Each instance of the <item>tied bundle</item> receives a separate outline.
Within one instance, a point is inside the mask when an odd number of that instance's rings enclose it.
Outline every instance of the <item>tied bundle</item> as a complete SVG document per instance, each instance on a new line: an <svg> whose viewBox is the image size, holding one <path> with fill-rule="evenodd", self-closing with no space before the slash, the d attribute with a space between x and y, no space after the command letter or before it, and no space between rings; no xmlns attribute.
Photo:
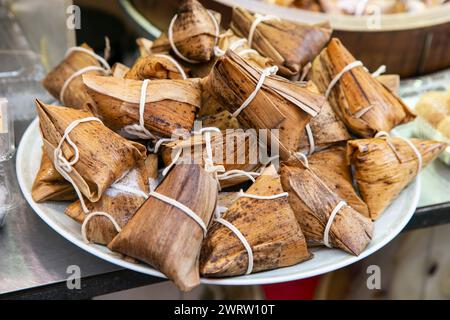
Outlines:
<svg viewBox="0 0 450 320"><path fill-rule="evenodd" d="M246 127L258 129L279 129L279 137L274 136L269 140L278 140L281 159L289 159L290 153L299 150L301 135L312 118L318 115L325 101L324 97L305 88L303 84L292 82L280 77L269 74L267 69L262 71L251 66L235 53L229 50L219 59L208 77L202 80L203 89L208 91L221 105L225 106L232 115L238 118L239 122Z"/></svg>
<svg viewBox="0 0 450 320"><path fill-rule="evenodd" d="M113 130L117 131L133 125L140 125L139 129L142 129L152 135L163 137L169 137L177 130L191 131L194 123L196 113L201 104L201 88L198 80L158 80L144 81L85 75L83 79L89 93L96 104L98 113L106 125Z"/></svg>
<svg viewBox="0 0 450 320"><path fill-rule="evenodd" d="M388 132L395 126L411 121L415 117L404 103L389 89L383 85L364 68L361 62L357 61L346 49L339 40L334 38L322 52L314 60L311 71L311 79L325 95L336 113L353 133L361 137L373 137L377 132L384 131Z"/></svg>
<svg viewBox="0 0 450 320"><path fill-rule="evenodd" d="M353 255L359 255L368 246L373 234L373 225L372 221L350 206L345 201L340 195L333 191L333 187L329 187L330 180L321 179L305 158L303 161L296 159L292 159L287 162L281 164L281 178L283 189L289 193L289 202L295 214L309 245L322 245L339 248Z"/></svg>
<svg viewBox="0 0 450 320"><path fill-rule="evenodd" d="M216 46L218 37L220 31L219 27L221 18L220 14L206 9L196 0L184 0L180 6L176 14L171 21L168 31L155 40L151 49L153 53L166 53L172 50L177 57L189 63L207 62L214 57L214 47Z"/></svg>
<svg viewBox="0 0 450 320"><path fill-rule="evenodd" d="M213 214L216 204L218 191L216 182L205 170L198 165L193 164L189 165L181 164L173 168L157 188L137 211L131 219L108 246L110 249L145 262L155 267L175 283L180 290L187 291L200 284L199 265L199 256L203 239Z"/></svg>
<svg viewBox="0 0 450 320"><path fill-rule="evenodd" d="M362 198L368 207L370 216L375 221L380 215L392 202L409 183L417 176L421 169L436 158L447 147L446 143L437 141L413 139L410 140L400 137L381 136L369 139L350 140L347 145L347 159L348 163L354 166L354 177L360 191Z"/></svg>
<svg viewBox="0 0 450 320"><path fill-rule="evenodd" d="M311 25L296 23L284 20L274 16L265 16L253 15L243 8L234 8L232 17L231 28L238 36L247 38L250 47L257 50L262 56L270 58L279 68L281 75L288 77L298 77L303 68L314 59L314 58L326 44L330 38L332 30L328 24Z"/></svg>
<svg viewBox="0 0 450 320"><path fill-rule="evenodd" d="M249 189L245 193L240 192L235 200L222 200L222 203L233 202L223 215L217 214L205 240L201 254L200 273L206 276L211 277L233 276L253 273L293 265L309 259L312 257L307 248L305 238L287 199L287 194L283 193L279 176L273 166L268 166Z"/></svg>

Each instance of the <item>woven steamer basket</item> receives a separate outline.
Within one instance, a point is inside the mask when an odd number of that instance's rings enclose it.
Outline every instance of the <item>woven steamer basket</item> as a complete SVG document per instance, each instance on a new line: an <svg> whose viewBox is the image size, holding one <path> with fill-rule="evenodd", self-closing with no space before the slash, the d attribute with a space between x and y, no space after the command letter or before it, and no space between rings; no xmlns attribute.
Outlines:
<svg viewBox="0 0 450 320"><path fill-rule="evenodd" d="M231 10L233 6L240 6L252 11L264 14L276 15L282 18L296 22L316 23L329 20L334 30L334 36L338 37L351 52L371 70L375 70L382 64L386 65L389 73L396 73L403 77L410 77L433 72L450 67L450 3L415 13L405 13L385 15L381 15L378 20L373 16L366 16L362 17L343 15L331 15L292 8L281 7L256 0L217 0L215 1L200 1L206 6L223 14L223 25L228 25L231 18ZM149 20L153 26L160 30L167 28L167 24L179 4L177 0L156 1L152 0L121 1L121 3L129 3L136 11ZM131 19L138 24L136 16L130 15ZM142 29L149 29L141 26Z"/></svg>

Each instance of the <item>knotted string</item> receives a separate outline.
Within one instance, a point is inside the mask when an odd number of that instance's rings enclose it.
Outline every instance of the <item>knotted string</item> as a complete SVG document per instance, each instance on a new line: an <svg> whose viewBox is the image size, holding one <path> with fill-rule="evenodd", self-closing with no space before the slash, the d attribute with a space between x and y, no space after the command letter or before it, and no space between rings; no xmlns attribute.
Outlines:
<svg viewBox="0 0 450 320"><path fill-rule="evenodd" d="M272 20L281 20L278 16L272 15L267 15L255 14L255 20L253 21L249 31L248 38L248 44L251 48L254 35L255 32L258 25L262 22Z"/></svg>
<svg viewBox="0 0 450 320"><path fill-rule="evenodd" d="M75 190L80 201L84 214L89 212L88 208L87 208L80 190L74 181L69 174L73 170L73 166L78 162L79 158L79 150L75 143L71 139L69 135L75 127L82 123L93 121L102 122L101 120L95 117L81 118L83 119L74 120L65 130L64 134L61 139L54 151L54 156L53 163L55 168L65 179L71 183ZM73 160L69 161L63 156L62 147L65 140L72 147L74 154Z"/></svg>
<svg viewBox="0 0 450 320"><path fill-rule="evenodd" d="M124 127L124 131L134 136L138 137L142 139L157 139L145 126L144 115L146 102L146 98L148 85L150 81L149 79L145 79L142 83L140 95L139 110L139 124L128 125Z"/></svg>
<svg viewBox="0 0 450 320"><path fill-rule="evenodd" d="M174 52L178 57L187 62L194 64L200 63L201 61L190 59L184 56L177 48L173 38L173 30L174 24L178 16L178 14L176 14L172 19L169 26L168 33L168 39L171 47ZM213 14L208 10L207 11L207 12L211 19L214 25L215 31L215 46L216 46L218 38L219 38L220 28L218 22Z"/></svg>
<svg viewBox="0 0 450 320"><path fill-rule="evenodd" d="M261 71L261 74L258 82L254 90L242 104L232 115L233 117L237 117L252 101L256 96L258 92L262 87L267 76L273 75L277 73L279 67L275 66L271 66L266 68Z"/></svg>
<svg viewBox="0 0 450 320"><path fill-rule="evenodd" d="M67 50L65 57L66 59L71 53L75 52L82 52L91 56L101 63L102 66L88 66L83 68L79 70L74 73L64 81L63 85L60 92L59 99L62 104L66 105L65 100L65 93L68 87L73 80L78 77L85 73L93 71L97 71L102 72L106 75L112 74L112 70L106 59L92 51L82 47L72 47ZM109 41L106 37L106 43L105 56L106 58L109 46Z"/></svg>

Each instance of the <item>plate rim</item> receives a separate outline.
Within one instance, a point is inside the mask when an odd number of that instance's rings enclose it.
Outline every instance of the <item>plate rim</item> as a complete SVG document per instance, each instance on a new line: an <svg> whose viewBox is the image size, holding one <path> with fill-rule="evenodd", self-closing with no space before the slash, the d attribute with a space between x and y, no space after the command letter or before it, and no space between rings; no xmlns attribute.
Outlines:
<svg viewBox="0 0 450 320"><path fill-rule="evenodd" d="M299 273L294 273L285 275L250 278L246 279L246 275L226 278L200 278L201 283L219 285L256 285L280 283L308 278L319 275L339 269L354 263L365 258L375 252L379 250L394 239L403 229L415 213L419 201L420 193L420 174L410 183L414 185L414 197L410 203L409 212L400 223L390 230L389 235L384 238L372 247L367 248L358 256L353 256L349 254L338 262L328 265L316 268L310 271L302 272L299 277ZM86 251L95 256L120 267L125 268L152 276L168 279L165 275L155 269L151 266L142 263L136 264L112 256L105 253L98 249L99 245L93 244L87 244L77 238L62 228L45 214L44 210L40 209L40 204L36 203L32 198L31 193L27 188L26 181L21 165L25 155L25 142L30 140L34 130L38 131L39 119L35 118L28 126L22 137L17 150L16 163L16 172L19 185L26 200L36 214L55 231L64 238L81 249ZM291 268L292 266L279 269Z"/></svg>

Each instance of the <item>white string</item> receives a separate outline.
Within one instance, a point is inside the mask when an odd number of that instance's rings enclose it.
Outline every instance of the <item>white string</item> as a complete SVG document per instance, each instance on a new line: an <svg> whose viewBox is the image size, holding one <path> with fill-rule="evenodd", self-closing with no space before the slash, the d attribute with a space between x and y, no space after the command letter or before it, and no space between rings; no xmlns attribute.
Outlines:
<svg viewBox="0 0 450 320"><path fill-rule="evenodd" d="M356 15L354 16L359 16L363 15L367 5L368 1L369 0L359 0L356 6L354 14Z"/></svg>
<svg viewBox="0 0 450 320"><path fill-rule="evenodd" d="M358 60L355 60L347 65L333 78L329 84L327 89L325 93L325 97L328 98L330 93L333 88L345 73L349 71L354 68L358 67L363 66L362 62Z"/></svg>
<svg viewBox="0 0 450 320"><path fill-rule="evenodd" d="M309 143L309 155L313 154L315 150L315 142L312 130L310 124L307 124L305 128L307 135Z"/></svg>
<svg viewBox="0 0 450 320"><path fill-rule="evenodd" d="M271 66L266 68L262 70L260 78L254 90L238 109L232 114L233 117L237 117L252 101L256 96L258 92L261 88L262 87L267 76L273 75L277 73L279 67L275 66Z"/></svg>
<svg viewBox="0 0 450 320"><path fill-rule="evenodd" d="M244 46L247 41L247 39L243 38L241 38L230 44L228 48L230 50L235 51L239 48L243 46ZM249 48L245 49L245 48L237 53L237 54L242 57L247 54L255 53L256 55L257 51L256 50ZM214 51L215 49L215 55L218 57L225 55L226 51L227 50L222 50L219 46L215 46Z"/></svg>
<svg viewBox="0 0 450 320"><path fill-rule="evenodd" d="M385 65L381 65L377 70L372 73L372 75L373 77L377 77L386 72L386 67Z"/></svg>
<svg viewBox="0 0 450 320"><path fill-rule="evenodd" d="M66 105L64 97L65 97L65 93L68 87L73 80L78 77L85 73L93 71L97 71L102 72L105 74L108 74L106 70L102 67L98 66L88 66L77 71L65 80L61 89L59 97L60 102L64 105Z"/></svg>
<svg viewBox="0 0 450 320"><path fill-rule="evenodd" d="M172 62L182 77L183 80L186 80L187 78L187 76L184 70L178 62L172 57L168 55L164 54L154 54L155 57L159 57L164 58L171 62Z"/></svg>
<svg viewBox="0 0 450 320"><path fill-rule="evenodd" d="M105 212L92 212L87 215L84 220L81 229L82 237L85 243L90 243L90 241L87 237L86 231L87 225L87 224L93 217L98 216L103 216L109 219L118 233L122 230L121 228L115 219L109 214Z"/></svg>
<svg viewBox="0 0 450 320"><path fill-rule="evenodd" d="M278 16L270 15L265 15L255 14L255 18L256 18L253 22L250 28L248 38L248 43L251 48L253 39L254 35L254 31L255 32L258 25L262 22L270 20L278 20L279 22L280 18Z"/></svg>
<svg viewBox="0 0 450 320"><path fill-rule="evenodd" d="M102 72L107 75L112 73L111 67L108 63L105 58L104 58L92 51L82 47L71 47L66 51L65 58L66 58L72 53L76 51L85 53L91 56L101 63L100 64L104 67L96 66L90 66L80 69L65 80L61 89L59 99L62 104L66 104L64 100L65 92L70 84L76 77L80 76L85 73L93 71L97 71ZM107 47L109 42L109 38L107 41Z"/></svg>
<svg viewBox="0 0 450 320"><path fill-rule="evenodd" d="M147 199L148 198L148 194L141 190L127 186L115 183L109 187L109 189L113 189L121 192L130 194Z"/></svg>
<svg viewBox="0 0 450 320"><path fill-rule="evenodd" d="M331 244L329 242L329 233L335 218L337 214L342 208L343 207L347 205L348 204L344 201L340 201L332 211L326 225L324 232L323 241L325 246L326 246L329 248L331 248Z"/></svg>
<svg viewBox="0 0 450 320"><path fill-rule="evenodd" d="M336 84L341 78L345 73L356 67L358 67L363 66L362 62L358 60L355 60L344 67L332 80L329 84L327 89L325 93L325 97L328 98L331 91ZM386 67L385 65L381 65L376 71L371 74L374 78L379 76L386 71ZM369 109L373 106L369 106L367 110L363 108L365 114L368 110ZM361 114L360 113L359 117L363 115Z"/></svg>
<svg viewBox="0 0 450 320"><path fill-rule="evenodd" d="M124 127L124 131L130 134L138 137L142 139L157 139L150 131L146 129L144 119L145 106L146 102L147 89L150 79L145 79L142 83L140 96L139 109L139 124L128 125Z"/></svg>
<svg viewBox="0 0 450 320"><path fill-rule="evenodd" d="M215 218L214 220L219 223L226 227L236 235L236 236L241 242L247 252L248 258L248 264L247 269L245 274L247 275L252 273L254 264L254 258L252 249L249 243L245 237L240 231L238 228L228 221L222 218L221 217L221 210L226 209L225 207L217 207L216 210L215 214Z"/></svg>
<svg viewBox="0 0 450 320"><path fill-rule="evenodd" d="M311 62L309 62L303 67L301 76L299 80L300 82L301 80L301 82L305 80L307 75L308 75L309 72L312 67L312 66Z"/></svg>
<svg viewBox="0 0 450 320"><path fill-rule="evenodd" d="M418 160L418 169L417 173L421 173L420 172L422 168L422 162L423 162L421 153L419 151L413 143L408 139L399 136L397 137L401 139L404 141L408 144L415 154Z"/></svg>
<svg viewBox="0 0 450 320"><path fill-rule="evenodd" d="M172 19L169 26L168 33L168 39L172 49L177 56L183 60L190 63L195 64L199 63L202 61L193 60L188 58L181 54L181 53L177 48L173 39L173 27L176 20L178 16L178 14L176 14ZM216 46L218 38L219 38L220 28L216 19L214 15L208 10L207 11L207 12L213 22L215 30L215 46Z"/></svg>
<svg viewBox="0 0 450 320"><path fill-rule="evenodd" d="M80 201L84 214L89 212L88 208L87 208L80 190L74 181L69 174L72 170L74 165L78 162L79 158L79 151L78 147L74 144L69 135L74 128L80 124L91 121L97 121L101 123L103 122L95 117L81 118L83 119L74 120L65 130L64 134L61 139L54 151L54 156L53 163L55 168L65 179L71 183L75 190ZM74 154L73 160L69 161L65 158L63 154L62 149L63 144L66 139L68 144L73 148Z"/></svg>
<svg viewBox="0 0 450 320"><path fill-rule="evenodd" d="M245 193L242 189L238 192L237 199L245 197L254 199L259 200L272 200L284 197L288 197L288 193L286 192L285 192L278 194L267 196L258 195Z"/></svg>
<svg viewBox="0 0 450 320"><path fill-rule="evenodd" d="M153 191L148 195L157 199L173 206L177 208L182 211L192 219L202 228L205 237L207 232L207 228L203 220L194 212L189 208L176 200L161 194L157 192Z"/></svg>

